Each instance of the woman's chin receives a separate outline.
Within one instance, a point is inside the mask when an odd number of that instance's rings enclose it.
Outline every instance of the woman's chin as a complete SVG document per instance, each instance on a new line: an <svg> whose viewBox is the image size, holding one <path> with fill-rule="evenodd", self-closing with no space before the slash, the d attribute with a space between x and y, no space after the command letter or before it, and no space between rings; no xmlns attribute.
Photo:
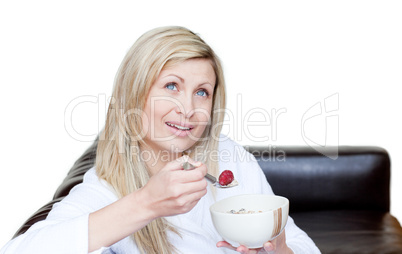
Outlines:
<svg viewBox="0 0 402 254"><path fill-rule="evenodd" d="M171 144L168 150L172 153L182 153L187 151L188 150L193 146L195 142L194 143L188 144L181 144L179 143Z"/></svg>
<svg viewBox="0 0 402 254"><path fill-rule="evenodd" d="M187 151L193 147L197 142L200 139L193 136L180 137L173 135L167 135L163 137L152 138L154 139L148 138L145 140L149 147L154 149L156 151L162 151L163 153L176 154L182 153Z"/></svg>

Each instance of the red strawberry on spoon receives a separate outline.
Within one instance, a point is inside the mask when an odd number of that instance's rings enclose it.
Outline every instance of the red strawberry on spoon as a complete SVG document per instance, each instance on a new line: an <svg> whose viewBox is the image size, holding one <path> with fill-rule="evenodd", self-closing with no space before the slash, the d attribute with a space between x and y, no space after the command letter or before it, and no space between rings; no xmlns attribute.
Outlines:
<svg viewBox="0 0 402 254"><path fill-rule="evenodd" d="M206 179L210 181L213 185L214 186L218 188L226 188L233 187L238 185L238 183L234 178L234 177L233 173L229 170L224 170L220 175L218 179L218 180L213 176L207 173L205 176ZM188 162L184 162L182 166L184 170L191 170L195 168L196 167Z"/></svg>
<svg viewBox="0 0 402 254"><path fill-rule="evenodd" d="M232 171L228 170L224 170L220 175L218 179L221 186L226 186L232 183L234 179L234 176Z"/></svg>

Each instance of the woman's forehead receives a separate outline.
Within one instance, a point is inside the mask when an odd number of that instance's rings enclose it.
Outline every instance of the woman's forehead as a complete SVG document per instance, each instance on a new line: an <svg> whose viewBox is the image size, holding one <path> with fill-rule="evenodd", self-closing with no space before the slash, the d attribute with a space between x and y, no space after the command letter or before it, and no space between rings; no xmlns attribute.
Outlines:
<svg viewBox="0 0 402 254"><path fill-rule="evenodd" d="M209 79L209 82L212 82L215 86L216 75L211 59L197 58L178 62L172 64L168 64L164 66L159 74L158 78L162 78L170 75L175 76L183 81L183 79L187 75L199 76L204 77Z"/></svg>

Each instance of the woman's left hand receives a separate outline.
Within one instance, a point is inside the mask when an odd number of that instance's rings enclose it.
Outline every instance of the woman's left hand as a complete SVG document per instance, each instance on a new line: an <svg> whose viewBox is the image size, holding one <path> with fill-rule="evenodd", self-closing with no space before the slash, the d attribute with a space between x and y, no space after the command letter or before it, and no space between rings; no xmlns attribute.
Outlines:
<svg viewBox="0 0 402 254"><path fill-rule="evenodd" d="M232 245L225 241L221 241L217 243L217 247L225 247L239 252L243 254L261 254L265 253L272 254L276 253L287 254L291 254L294 252L286 245L286 241L285 230L283 230L283 232L277 237L271 241L265 242L262 248L254 249L250 249L247 247L243 245L237 247L233 247Z"/></svg>

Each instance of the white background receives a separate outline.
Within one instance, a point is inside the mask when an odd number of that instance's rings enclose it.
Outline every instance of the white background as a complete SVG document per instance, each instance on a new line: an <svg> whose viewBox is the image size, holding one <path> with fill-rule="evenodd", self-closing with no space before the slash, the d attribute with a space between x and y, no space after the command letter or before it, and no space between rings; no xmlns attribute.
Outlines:
<svg viewBox="0 0 402 254"><path fill-rule="evenodd" d="M4 245L24 221L41 206L48 202L74 162L91 143L75 136L65 128L65 113L67 108L69 123L77 133L87 135L86 140L91 140L103 123L104 98L110 96L115 73L126 51L141 34L157 26L176 25L185 26L198 33L213 47L222 60L227 80L228 108L237 115L232 126L237 126L246 113L255 108L262 108L271 115L273 109L284 112L276 118L276 124L254 127L253 134L257 137L268 136L269 140L259 142L240 131L225 126L228 135L242 144L275 145L307 145L303 136L321 145L369 145L382 146L388 150L392 159L391 213L402 220L401 177L402 159L400 155L402 102L398 87L402 86L402 4L398 1L348 1L280 1L275 2L253 1L183 1L0 1L0 54L1 166L0 189L1 200L0 225L0 246ZM304 134L301 130L303 115L314 105L330 97L326 106L336 110L331 112L322 114L306 122ZM101 98L100 103L81 103L68 112L69 103L81 96L92 99ZM249 119L261 121L265 116L257 113Z"/></svg>

